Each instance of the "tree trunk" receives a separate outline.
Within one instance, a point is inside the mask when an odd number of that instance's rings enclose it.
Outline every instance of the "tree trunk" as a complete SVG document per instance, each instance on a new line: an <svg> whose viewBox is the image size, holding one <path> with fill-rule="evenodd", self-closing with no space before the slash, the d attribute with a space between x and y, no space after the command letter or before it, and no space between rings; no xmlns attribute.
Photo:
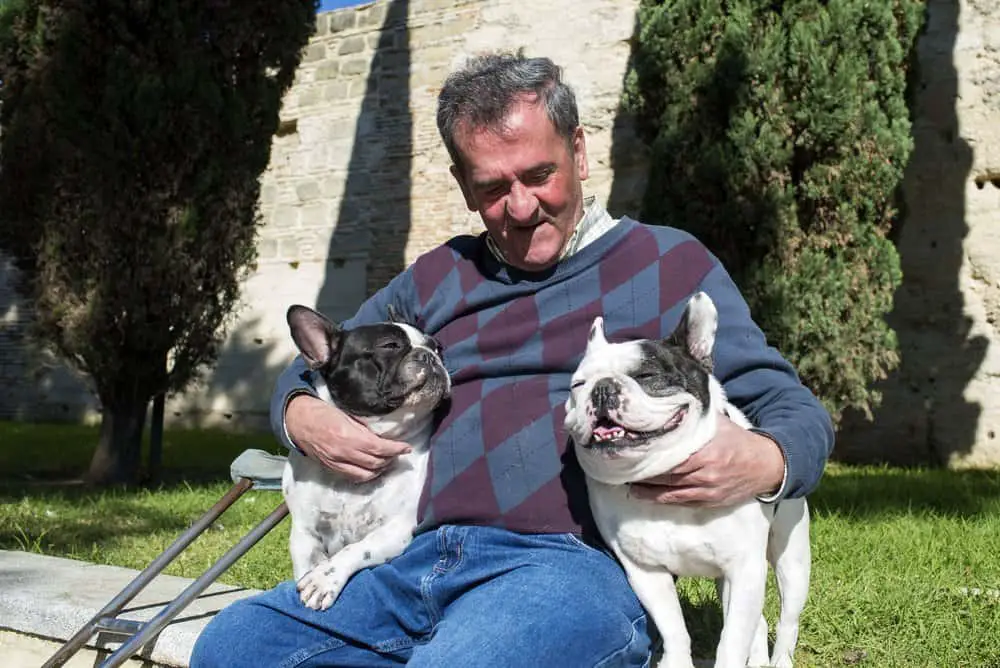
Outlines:
<svg viewBox="0 0 1000 668"><path fill-rule="evenodd" d="M122 484L134 484L138 482L142 456L142 439L148 402L148 398L146 401L129 401L115 402L104 407L98 445L92 459L87 477L88 482L101 485Z"/></svg>
<svg viewBox="0 0 1000 668"><path fill-rule="evenodd" d="M165 406L165 393L159 393L153 398L149 450L148 476L150 483L157 483L160 479L162 459L162 448Z"/></svg>

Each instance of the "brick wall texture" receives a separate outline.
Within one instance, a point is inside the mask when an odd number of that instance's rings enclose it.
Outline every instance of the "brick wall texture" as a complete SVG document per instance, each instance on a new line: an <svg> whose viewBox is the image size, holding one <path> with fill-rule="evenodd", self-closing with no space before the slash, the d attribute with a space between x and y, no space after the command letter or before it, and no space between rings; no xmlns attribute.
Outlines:
<svg viewBox="0 0 1000 668"><path fill-rule="evenodd" d="M643 150L618 105L633 33L637 0L557 0L531 4L509 0L379 0L374 3L317 15L317 31L307 48L295 84L286 96L268 170L262 177L259 263L245 287L243 304L218 364L199 385L168 401L169 424L263 428L273 381L294 353L283 316L290 303L315 305L335 319L346 318L367 295L420 255L453 235L479 231L480 223L464 206L435 126L436 95L446 75L472 53L503 47L554 58L576 91L587 136L591 175L585 187L616 214L637 214L645 176ZM850 432L846 451L859 453L940 450L941 458L956 464L1000 461L993 434L1000 429L1000 368L994 323L1000 307L1000 253L997 221L1000 192L982 176L999 171L1000 139L1000 8L985 0L929 0L929 27L920 44L921 77L914 131L917 146L907 183L908 204L919 212L900 233L907 279L894 320L904 347L904 366L884 391L892 410L880 411L878 429L862 423ZM9 267L0 261L0 418L96 420L98 407L82 380L38 354L22 334L31 311L8 288ZM950 278L941 275L940 248L947 247L954 270ZM967 426L949 433L951 409L961 409ZM935 186L943 179L953 182L950 192ZM927 379L932 356L938 377Z"/></svg>

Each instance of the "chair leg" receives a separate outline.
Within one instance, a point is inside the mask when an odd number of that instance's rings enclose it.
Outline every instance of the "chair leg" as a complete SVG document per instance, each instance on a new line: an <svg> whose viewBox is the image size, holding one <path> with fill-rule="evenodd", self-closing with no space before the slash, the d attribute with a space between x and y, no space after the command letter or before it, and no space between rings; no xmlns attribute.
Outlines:
<svg viewBox="0 0 1000 668"><path fill-rule="evenodd" d="M56 668L66 663L91 637L101 624L118 615L124 607L133 599L209 526L253 485L253 481L247 478L240 478L220 500L183 533L141 572L71 638L44 664L41 668Z"/></svg>
<svg viewBox="0 0 1000 668"><path fill-rule="evenodd" d="M187 587L181 594L151 620L141 625L140 630L122 645L101 664L101 668L113 668L122 664L140 650L142 646L161 631L172 619L234 563L248 551L289 513L284 500L273 512L256 526L204 573Z"/></svg>

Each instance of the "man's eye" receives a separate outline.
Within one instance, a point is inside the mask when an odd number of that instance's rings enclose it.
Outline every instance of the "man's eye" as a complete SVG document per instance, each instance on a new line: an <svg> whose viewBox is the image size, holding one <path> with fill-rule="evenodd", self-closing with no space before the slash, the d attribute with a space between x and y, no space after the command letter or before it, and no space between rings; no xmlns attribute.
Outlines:
<svg viewBox="0 0 1000 668"><path fill-rule="evenodd" d="M527 185L540 185L545 183L553 173L551 169L547 169L527 174L522 181Z"/></svg>
<svg viewBox="0 0 1000 668"><path fill-rule="evenodd" d="M495 199L503 196L509 189L507 185L502 183L496 183L492 184L487 184L478 188L480 195L488 198Z"/></svg>

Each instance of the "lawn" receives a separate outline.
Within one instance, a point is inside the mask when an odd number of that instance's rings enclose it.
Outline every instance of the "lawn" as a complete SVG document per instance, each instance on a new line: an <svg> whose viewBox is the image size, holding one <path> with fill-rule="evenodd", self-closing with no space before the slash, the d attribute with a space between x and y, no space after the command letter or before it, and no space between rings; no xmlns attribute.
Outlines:
<svg viewBox="0 0 1000 668"><path fill-rule="evenodd" d="M800 666L944 667L1000 668L1000 472L967 472L832 465L812 500L813 579L810 599L803 618L797 659ZM164 446L165 481L154 489L94 491L65 479L85 466L96 432L92 428L0 423L0 549L19 549L141 569L229 487L228 463L248 446L278 451L268 435L237 435L223 432L167 431ZM200 573L280 501L277 492L249 492L166 571L191 577ZM290 576L286 520L222 577L224 582L264 588ZM697 654L711 655L721 622L711 583L685 580L681 584ZM777 607L772 587L767 605L772 619Z"/></svg>

